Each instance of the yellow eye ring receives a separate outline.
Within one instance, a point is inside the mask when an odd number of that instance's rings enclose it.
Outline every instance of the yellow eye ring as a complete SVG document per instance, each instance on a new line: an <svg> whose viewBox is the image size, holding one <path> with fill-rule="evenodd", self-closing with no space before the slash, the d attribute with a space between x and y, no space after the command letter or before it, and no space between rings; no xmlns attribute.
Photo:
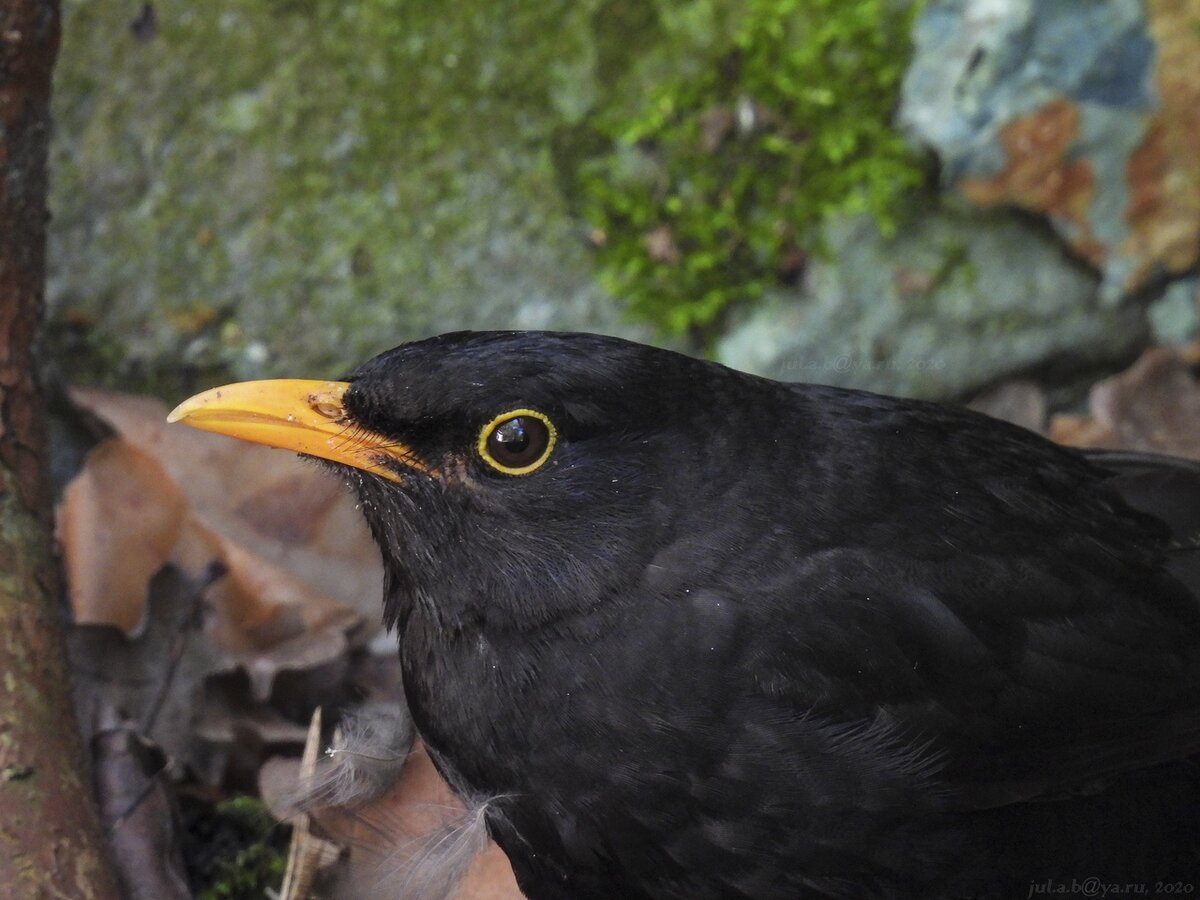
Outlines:
<svg viewBox="0 0 1200 900"><path fill-rule="evenodd" d="M557 432L550 418L538 411L520 407L498 415L482 428L477 443L477 451L482 459L495 470L507 475L519 476L529 474L540 468L550 456L556 444Z"/></svg>

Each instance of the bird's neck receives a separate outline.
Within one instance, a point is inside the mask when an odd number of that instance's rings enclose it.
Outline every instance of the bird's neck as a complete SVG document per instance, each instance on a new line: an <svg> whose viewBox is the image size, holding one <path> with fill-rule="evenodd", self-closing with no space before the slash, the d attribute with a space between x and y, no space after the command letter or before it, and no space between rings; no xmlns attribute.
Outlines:
<svg viewBox="0 0 1200 900"><path fill-rule="evenodd" d="M406 697L418 730L444 769L443 773L457 789L484 796L527 790L526 779L549 767L570 766L570 760L550 760L546 736L568 728L573 703L579 703L602 678L601 668L612 653L607 642L626 628L619 619L631 613L617 605L602 604L593 609L547 622L533 629L511 629L480 619L449 631L417 607L407 618L399 642ZM476 767L482 747L490 747L494 755L486 770Z"/></svg>

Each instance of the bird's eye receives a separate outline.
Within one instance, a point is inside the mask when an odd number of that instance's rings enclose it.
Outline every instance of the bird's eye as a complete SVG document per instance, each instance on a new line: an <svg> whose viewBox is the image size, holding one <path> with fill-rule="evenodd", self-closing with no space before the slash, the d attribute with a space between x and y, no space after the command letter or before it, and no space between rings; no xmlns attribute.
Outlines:
<svg viewBox="0 0 1200 900"><path fill-rule="evenodd" d="M526 409L519 409L507 412L495 418L484 427L480 434L478 452L485 462L499 472L510 475L522 475L531 473L541 467L550 456L556 440L556 430L548 417L537 411Z"/></svg>

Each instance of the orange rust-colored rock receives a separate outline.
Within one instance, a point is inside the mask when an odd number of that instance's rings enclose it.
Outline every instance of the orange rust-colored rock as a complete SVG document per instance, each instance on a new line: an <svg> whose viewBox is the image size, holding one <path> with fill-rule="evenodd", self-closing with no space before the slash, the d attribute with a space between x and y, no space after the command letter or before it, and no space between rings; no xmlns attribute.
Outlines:
<svg viewBox="0 0 1200 900"><path fill-rule="evenodd" d="M1129 200L1124 217L1131 231L1120 251L1134 260L1135 265L1124 287L1134 289L1159 267L1173 274L1188 270L1200 256L1200 133L1200 69L1195 64L1200 55L1200 0L1150 0L1147 6L1149 29L1157 45L1155 76L1161 107L1150 119L1143 139L1128 160L1126 175Z"/></svg>
<svg viewBox="0 0 1200 900"><path fill-rule="evenodd" d="M1064 98L1059 98L1044 105L1027 116L1012 121L1001 130L1000 138L1008 159L1005 168L993 177L965 177L958 187L972 203L985 207L1008 203L1047 213L1071 224L1079 235L1073 242L1080 253L1094 264L1103 263L1106 248L1092 234L1088 213L1095 194L1095 180L1091 166L1085 159L1072 159L1069 152L1079 135L1080 113L1076 105Z"/></svg>
<svg viewBox="0 0 1200 900"><path fill-rule="evenodd" d="M981 76L954 53L976 40L963 4L951 4L963 18L953 40L925 35L927 60L914 62L923 76L915 81L908 119L946 158L947 171L958 172L955 189L977 206L1012 205L1046 216L1076 254L1101 271L1104 297L1114 301L1153 284L1156 279L1188 273L1200 260L1200 72L1200 0L1147 0L1138 10L1113 4L1090 4L1095 33L1080 33L1077 59L1066 62L1072 51L1063 36L1062 25L1083 12L1064 0L1050 0L1000 14L1011 30L1001 50L990 51L1008 61ZM959 79L957 92L930 88L945 57L942 74ZM1003 154L998 171L994 158L998 148Z"/></svg>

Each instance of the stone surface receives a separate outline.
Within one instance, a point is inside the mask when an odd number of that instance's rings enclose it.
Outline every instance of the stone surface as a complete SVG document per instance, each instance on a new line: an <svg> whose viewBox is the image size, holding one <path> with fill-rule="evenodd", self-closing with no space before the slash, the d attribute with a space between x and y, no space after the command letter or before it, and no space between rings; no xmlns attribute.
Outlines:
<svg viewBox="0 0 1200 900"><path fill-rule="evenodd" d="M210 12L177 0L158 1L151 25L117 0L65 0L66 41L57 77L50 299L55 348L75 377L178 394L218 379L331 374L400 341L452 328L539 327L598 330L654 339L623 320L620 305L596 286L593 253L564 176L587 133L572 129L621 73L640 65L661 36L640 26L646 7L621 0L564 0L506 8L486 0L463 0L450 17L438 6L342 0L224 0ZM1184 106L1195 69L1185 52L1196 31L1184 27L1198 0L1142 4L1135 1L930 0L917 34L920 53L908 77L904 113L910 131L939 150L948 184L983 206L1014 204L1041 211L1103 278L1068 260L1033 217L942 213L888 241L860 221L830 227L831 258L813 261L799 289L777 289L760 309L742 312L718 350L722 359L756 371L933 396L956 396L1062 357L1066 368L1123 359L1146 331L1136 312L1103 307L1096 296L1185 265L1196 239L1186 145L1200 146L1194 118L1159 115L1159 101ZM1156 315L1177 331L1183 307L1176 301Z"/></svg>
<svg viewBox="0 0 1200 900"><path fill-rule="evenodd" d="M1195 340L1200 334L1200 275L1179 280L1170 285L1159 300L1149 307L1148 316L1154 340L1159 343L1180 344Z"/></svg>
<svg viewBox="0 0 1200 900"><path fill-rule="evenodd" d="M49 297L56 349L74 377L150 387L174 395L194 381L293 374L332 375L403 340L462 327L578 328L648 336L622 320L620 308L596 285L586 236L567 208L549 145L562 121L563 85L573 78L560 64L596 51L591 15L599 2L529 4L512 9L484 0L463 0L449 16L440 5L321 0L305 3L223 0L210 10L179 0L157 0L152 25L132 20L140 4L103 0L65 0L65 43L55 83L56 118ZM94 371L80 371L71 336L79 332L78 348L99 355Z"/></svg>
<svg viewBox="0 0 1200 900"><path fill-rule="evenodd" d="M1110 303L1194 265L1200 255L1200 65L1200 0L991 0L930 0L915 30L916 54L905 80L901 120L914 139L933 148L941 158L946 184L980 207L1012 205L1044 214L1077 254L1103 273L1102 294Z"/></svg>
<svg viewBox="0 0 1200 900"><path fill-rule="evenodd" d="M1096 275L1064 254L1057 242L1014 213L971 214L947 211L930 214L889 240L864 219L845 220L829 228L830 259L813 261L802 286L794 292L777 292L733 329L718 345L717 358L732 366L783 380L820 382L930 398L964 397L1006 376L1054 365L1064 371L1101 367L1127 358L1147 333L1140 311L1130 306L1111 308L1098 300Z"/></svg>

